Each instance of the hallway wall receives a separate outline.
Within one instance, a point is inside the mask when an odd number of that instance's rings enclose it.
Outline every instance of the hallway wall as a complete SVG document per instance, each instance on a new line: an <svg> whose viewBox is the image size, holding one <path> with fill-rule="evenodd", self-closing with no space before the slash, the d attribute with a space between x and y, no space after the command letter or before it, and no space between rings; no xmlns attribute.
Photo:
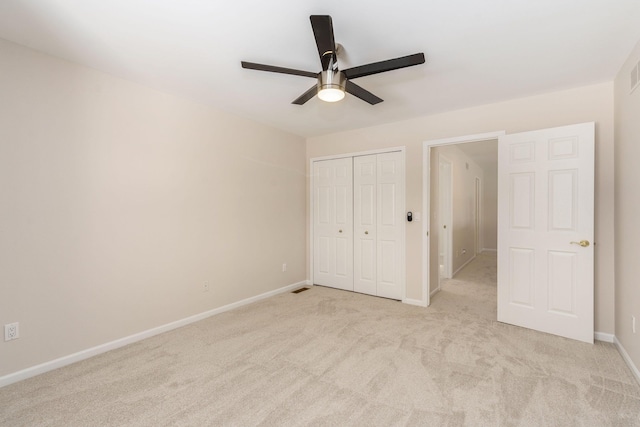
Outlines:
<svg viewBox="0 0 640 427"><path fill-rule="evenodd" d="M436 166L438 156L445 156L452 164L452 245L451 249L452 255L452 270L453 274L472 259L475 255L475 178L479 177L483 181L483 171L475 162L458 148L454 145L450 146L433 147L432 156L436 158ZM431 212L432 224L439 224L438 212L439 208L438 198L439 192L438 169L432 169L431 178ZM436 267L438 262L437 257L438 251L432 247L432 263L436 253ZM438 240L433 234L431 242L437 246Z"/></svg>
<svg viewBox="0 0 640 427"><path fill-rule="evenodd" d="M497 251L497 218L498 214L497 210L498 190L497 157L496 159L496 167L484 169L484 178L482 186L483 197L482 206L482 246L483 250Z"/></svg>
<svg viewBox="0 0 640 427"><path fill-rule="evenodd" d="M615 79L615 187L616 192L615 205L615 265L616 269L615 286L615 336L626 350L638 370L640 370L640 288L638 281L640 274L640 265L638 261L638 248L637 243L640 239L640 228L637 223L640 216L640 198L638 194L637 184L640 180L640 170L637 165L640 154L640 87L636 87L634 91L630 93L630 72L640 61L640 40ZM633 316L636 320L636 332L633 331ZM640 372L636 371L636 375L640 378Z"/></svg>

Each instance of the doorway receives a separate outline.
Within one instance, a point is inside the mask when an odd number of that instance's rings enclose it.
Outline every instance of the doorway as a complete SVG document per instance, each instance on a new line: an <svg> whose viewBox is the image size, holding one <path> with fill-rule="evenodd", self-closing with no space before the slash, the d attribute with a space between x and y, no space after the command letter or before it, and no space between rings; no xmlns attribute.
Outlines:
<svg viewBox="0 0 640 427"><path fill-rule="evenodd" d="M437 239L438 286L429 290L431 294L441 290L443 281L453 278L482 251L479 245L486 228L495 234L486 240L494 242L490 247L495 252L497 214L494 212L486 218L487 228L481 220L482 192L482 183L486 175L493 184L487 187L487 192L491 193L495 204L497 189L497 139L479 142L463 143L432 147L431 155L435 164L431 171L432 182L430 188L432 225L433 239ZM431 258L436 256L435 250Z"/></svg>
<svg viewBox="0 0 640 427"><path fill-rule="evenodd" d="M431 199L432 181L438 180L438 176L431 173L438 172L439 164L439 158L432 149L470 143L474 143L486 141L495 141L506 132L502 131L493 132L462 137L428 141L423 144L423 207L423 211L427 213L423 226L423 253L425 257L423 264L423 279L422 283L423 293L423 305L429 305L431 296L438 291L441 271L440 231L444 229L439 218L442 214L439 209L432 210L432 205L438 204L439 198ZM486 249L488 243L482 236L483 215L481 211L483 207L483 188L490 183L483 183L475 174L467 184L470 189L470 199L461 201L468 209L469 214L466 220L468 224L468 241L464 242L457 241L455 225L448 227L451 234L451 243L447 249L452 258L450 278L455 274L456 269L460 270L465 264L472 260L475 254ZM451 168L453 173L451 178L452 212L455 216L455 186L464 184L456 181L455 164ZM497 166L497 153L493 153L494 161ZM467 171L468 165L463 164L462 168ZM494 209L493 215L497 221L497 213ZM454 218L451 223L456 223Z"/></svg>

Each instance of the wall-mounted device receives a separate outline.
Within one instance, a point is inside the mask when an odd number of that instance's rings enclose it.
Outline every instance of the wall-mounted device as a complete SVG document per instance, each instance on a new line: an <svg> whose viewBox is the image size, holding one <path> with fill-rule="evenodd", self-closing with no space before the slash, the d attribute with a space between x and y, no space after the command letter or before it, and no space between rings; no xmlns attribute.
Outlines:
<svg viewBox="0 0 640 427"><path fill-rule="evenodd" d="M411 211L407 212L407 220L408 222L412 222L413 218L413 215Z"/></svg>

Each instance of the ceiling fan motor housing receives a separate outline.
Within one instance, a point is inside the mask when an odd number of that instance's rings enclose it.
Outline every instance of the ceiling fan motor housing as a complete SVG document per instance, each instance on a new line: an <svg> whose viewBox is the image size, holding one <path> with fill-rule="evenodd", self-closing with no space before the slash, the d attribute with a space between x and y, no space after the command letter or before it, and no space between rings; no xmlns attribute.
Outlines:
<svg viewBox="0 0 640 427"><path fill-rule="evenodd" d="M337 89L343 91L345 90L346 80L344 73L340 71L327 70L321 72L319 76L318 83L318 91L326 89Z"/></svg>

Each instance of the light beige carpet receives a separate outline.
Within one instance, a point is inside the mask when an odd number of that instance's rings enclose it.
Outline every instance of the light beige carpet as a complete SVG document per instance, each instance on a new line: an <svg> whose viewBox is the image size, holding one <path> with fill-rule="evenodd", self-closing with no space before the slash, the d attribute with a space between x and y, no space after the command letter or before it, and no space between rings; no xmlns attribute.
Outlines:
<svg viewBox="0 0 640 427"><path fill-rule="evenodd" d="M242 426L336 425L389 426L640 426L640 388L612 344L598 343L590 345L495 322L495 257L480 256L454 279L446 282L427 310L384 299L319 287L297 294L283 294L1 389L0 394L0 426L194 426L217 425Z"/></svg>

